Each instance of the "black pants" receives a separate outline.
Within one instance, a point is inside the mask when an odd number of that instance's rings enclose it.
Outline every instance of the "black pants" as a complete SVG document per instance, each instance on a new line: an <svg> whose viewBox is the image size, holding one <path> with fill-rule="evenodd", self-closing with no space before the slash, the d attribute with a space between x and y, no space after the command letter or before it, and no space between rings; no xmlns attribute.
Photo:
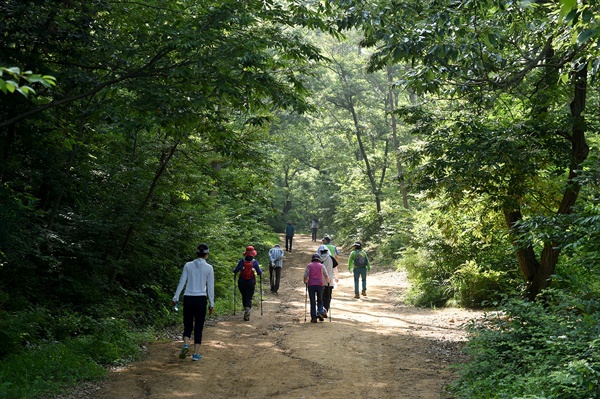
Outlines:
<svg viewBox="0 0 600 399"><path fill-rule="evenodd" d="M332 295L333 286L324 286L323 297L323 305L326 310L329 311Z"/></svg>
<svg viewBox="0 0 600 399"><path fill-rule="evenodd" d="M269 272L270 278L270 288L271 292L276 293L277 293L280 285L281 267L273 267L271 264L269 268L270 274Z"/></svg>
<svg viewBox="0 0 600 399"><path fill-rule="evenodd" d="M312 236L312 241L316 241L317 239L317 228L311 228Z"/></svg>
<svg viewBox="0 0 600 399"><path fill-rule="evenodd" d="M194 332L194 344L201 344L202 340L203 327L205 322L207 303L207 296L184 296L183 311L184 330L183 335L185 337L191 338L192 329Z"/></svg>
<svg viewBox="0 0 600 399"><path fill-rule="evenodd" d="M293 236L287 236L286 234L286 251L292 252L292 246Z"/></svg>
<svg viewBox="0 0 600 399"><path fill-rule="evenodd" d="M256 284L255 280L250 280L238 279L238 287L242 297L242 301L244 308L252 308L252 300L255 289Z"/></svg>

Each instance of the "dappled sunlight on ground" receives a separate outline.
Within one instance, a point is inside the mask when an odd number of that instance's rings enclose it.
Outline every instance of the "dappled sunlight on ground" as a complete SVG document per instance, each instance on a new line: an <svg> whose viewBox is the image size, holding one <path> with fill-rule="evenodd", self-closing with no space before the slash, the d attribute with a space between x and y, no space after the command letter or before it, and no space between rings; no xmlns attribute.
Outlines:
<svg viewBox="0 0 600 399"><path fill-rule="evenodd" d="M203 359L197 362L178 358L181 341L151 345L147 359L133 364L117 373L111 373L108 381L91 398L99 399L144 398L158 399L163 398L358 398L438 399L444 396L444 388L453 377L448 365L461 359L460 344L465 338L464 326L470 319L479 317L481 313L455 309L421 309L399 304L398 295L407 289L408 284L403 273L377 270L377 265L373 265L373 272L368 275L367 297L354 299L353 279L347 269L347 252L340 255L340 283L334 291L329 317L322 322L311 323L302 276L306 265L320 243L312 242L309 236L300 235L295 238L293 254L286 252L279 295L269 293L268 276L263 283L263 316L260 311L260 294L255 293L255 303L249 322L242 321L242 309L234 315L210 319L206 326L202 348Z"/></svg>

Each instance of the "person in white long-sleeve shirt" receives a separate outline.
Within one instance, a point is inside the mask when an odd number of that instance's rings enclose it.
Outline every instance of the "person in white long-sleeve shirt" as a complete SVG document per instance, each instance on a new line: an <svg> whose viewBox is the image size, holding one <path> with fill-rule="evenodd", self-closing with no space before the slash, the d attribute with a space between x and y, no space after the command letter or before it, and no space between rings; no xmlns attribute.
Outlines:
<svg viewBox="0 0 600 399"><path fill-rule="evenodd" d="M214 272L213 267L205 261L209 255L209 249L207 244L201 244L197 247L196 254L197 256L195 260L186 263L183 269L178 286L173 298L173 303L177 304L181 293L185 285L183 308L184 331L183 336L184 344L181 350L179 357L184 359L189 351L192 330L194 332L194 352L192 356L193 361L200 360L202 357L199 352L206 315L207 303L209 307L209 314L212 314L214 307Z"/></svg>

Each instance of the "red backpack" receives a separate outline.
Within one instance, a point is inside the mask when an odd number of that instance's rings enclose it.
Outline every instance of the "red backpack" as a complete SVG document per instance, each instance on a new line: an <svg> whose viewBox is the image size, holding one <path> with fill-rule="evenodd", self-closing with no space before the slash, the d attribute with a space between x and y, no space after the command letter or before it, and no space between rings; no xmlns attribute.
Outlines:
<svg viewBox="0 0 600 399"><path fill-rule="evenodd" d="M240 277L245 280L250 280L254 279L254 270L253 266L254 264L254 260L250 261L248 261L244 260L244 264L242 269L240 273Z"/></svg>

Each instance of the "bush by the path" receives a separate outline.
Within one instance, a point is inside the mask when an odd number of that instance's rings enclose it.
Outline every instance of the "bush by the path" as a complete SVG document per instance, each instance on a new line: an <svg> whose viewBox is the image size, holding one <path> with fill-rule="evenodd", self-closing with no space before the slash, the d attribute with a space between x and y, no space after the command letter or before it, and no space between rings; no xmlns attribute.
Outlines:
<svg viewBox="0 0 600 399"><path fill-rule="evenodd" d="M547 291L538 302L511 300L502 306L502 312L488 315L483 321L472 326L472 336L465 349L471 358L470 362L461 366L461 378L451 387L457 398L480 399L510 398L515 399L600 399L600 302L596 300L584 300L571 298L557 291Z"/></svg>
<svg viewBox="0 0 600 399"><path fill-rule="evenodd" d="M100 321L94 325L91 334L58 342L57 341L32 344L2 359L0 366L0 399L30 399L51 396L80 381L92 381L97 380L107 374L104 365L120 364L138 358L141 354L141 344L151 339L150 334L131 331L126 321L112 318Z"/></svg>

